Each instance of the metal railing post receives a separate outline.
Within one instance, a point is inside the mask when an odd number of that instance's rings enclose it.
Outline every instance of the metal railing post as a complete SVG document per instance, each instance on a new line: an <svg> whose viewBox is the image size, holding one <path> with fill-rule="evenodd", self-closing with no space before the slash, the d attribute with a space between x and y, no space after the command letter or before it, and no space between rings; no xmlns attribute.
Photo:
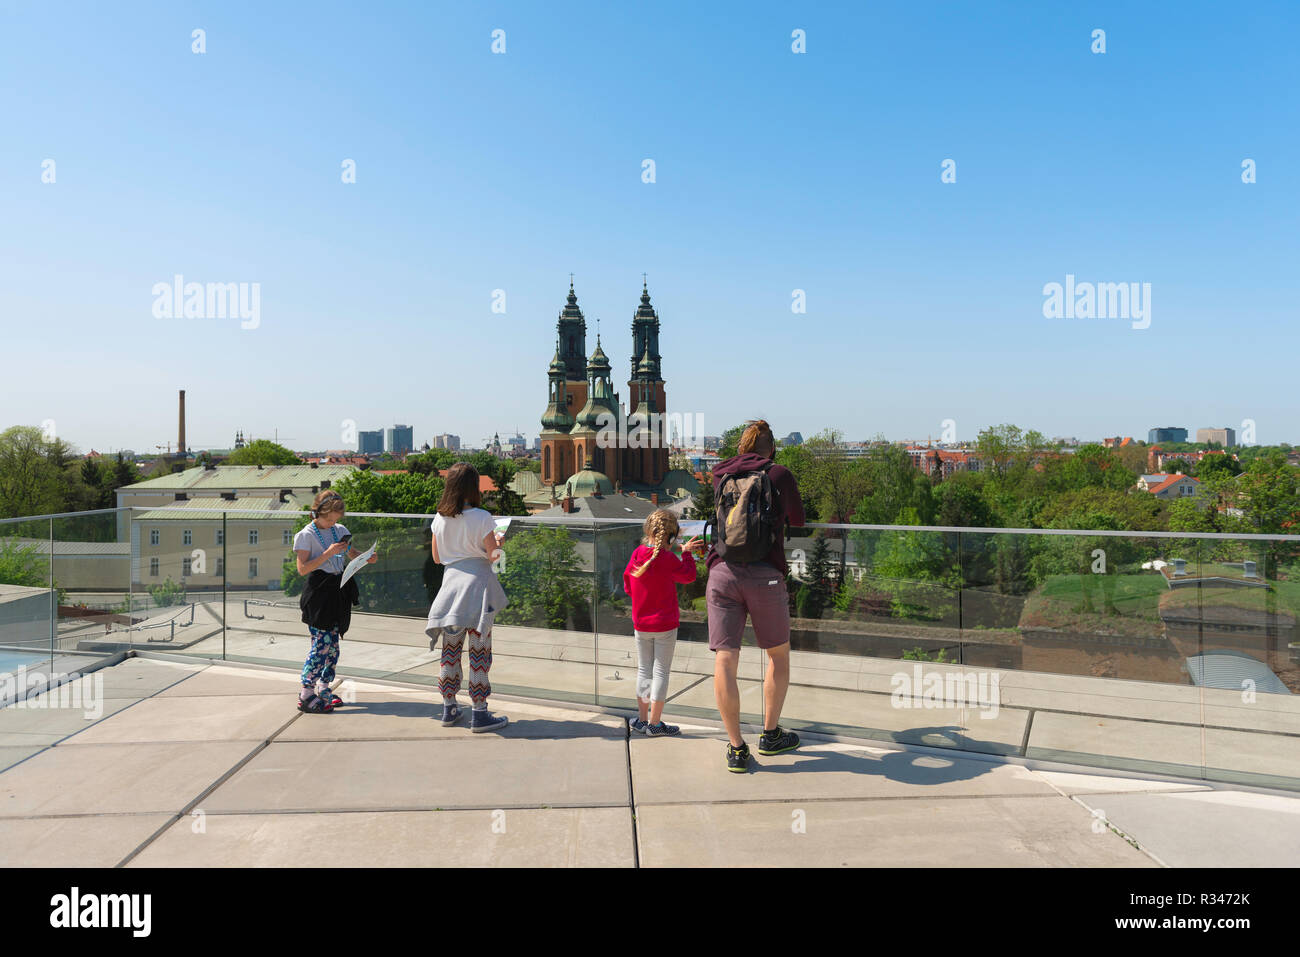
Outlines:
<svg viewBox="0 0 1300 957"><path fill-rule="evenodd" d="M55 588L54 571L54 551L53 520L52 516L49 520L49 552L48 575L50 599L50 657L51 671L53 671L57 630L58 598Z"/></svg>
<svg viewBox="0 0 1300 957"><path fill-rule="evenodd" d="M228 547L227 512L222 510L222 546L221 550L222 570L222 620L221 624L222 644L222 660L227 660L227 599L229 568L227 548Z"/></svg>

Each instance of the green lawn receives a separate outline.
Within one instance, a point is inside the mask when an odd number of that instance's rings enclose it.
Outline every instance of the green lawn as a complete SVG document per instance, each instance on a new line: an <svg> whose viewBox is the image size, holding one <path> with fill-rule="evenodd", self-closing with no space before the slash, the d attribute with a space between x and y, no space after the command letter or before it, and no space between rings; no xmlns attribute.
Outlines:
<svg viewBox="0 0 1300 957"><path fill-rule="evenodd" d="M1020 628L1042 628L1087 634L1116 635L1149 638L1162 636L1164 629L1159 614L1161 596L1169 591L1162 577L1151 571L1109 575L1053 575L1026 600L1020 620Z"/></svg>

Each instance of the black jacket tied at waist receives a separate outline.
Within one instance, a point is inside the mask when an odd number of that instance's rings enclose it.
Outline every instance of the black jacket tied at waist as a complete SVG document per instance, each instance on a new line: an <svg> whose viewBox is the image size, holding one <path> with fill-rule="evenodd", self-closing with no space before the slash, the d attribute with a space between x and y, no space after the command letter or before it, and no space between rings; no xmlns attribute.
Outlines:
<svg viewBox="0 0 1300 957"><path fill-rule="evenodd" d="M319 569L312 572L308 577L299 601L303 622L311 627L327 631L337 630L340 635L344 634L350 626L351 606L359 603L359 592L355 577L349 580L346 585L340 586L342 575L329 573Z"/></svg>

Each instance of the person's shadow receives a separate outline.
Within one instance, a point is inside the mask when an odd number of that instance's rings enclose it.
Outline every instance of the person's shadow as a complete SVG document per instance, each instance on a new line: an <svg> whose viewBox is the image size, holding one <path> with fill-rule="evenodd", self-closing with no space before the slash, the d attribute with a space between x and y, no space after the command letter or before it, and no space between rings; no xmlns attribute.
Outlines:
<svg viewBox="0 0 1300 957"><path fill-rule="evenodd" d="M836 750L812 751L803 749L818 742L802 742L800 750L790 753L795 759L793 763L769 764L773 759L754 754L754 771L779 774L829 772L879 775L893 781L918 786L931 786L972 779L992 771L997 763L966 756L962 751L976 751L975 742L963 735L957 726L911 728L902 733L895 732L892 739L899 743L920 744L928 737L940 736L953 742L952 756L908 751L890 751L882 755ZM889 742L865 740L860 743L865 747L879 747Z"/></svg>
<svg viewBox="0 0 1300 957"><path fill-rule="evenodd" d="M590 721L537 718L532 717L516 719L512 716L504 729L484 733L508 738L543 739L609 738L620 742L626 734L625 729L600 725ZM337 714L369 714L408 718L418 721L433 721L439 728L443 705L439 701L411 700L346 703L335 708ZM470 723L470 706L462 700L462 716L453 728L468 731ZM510 714L507 704L501 713ZM499 712L489 704L494 714Z"/></svg>

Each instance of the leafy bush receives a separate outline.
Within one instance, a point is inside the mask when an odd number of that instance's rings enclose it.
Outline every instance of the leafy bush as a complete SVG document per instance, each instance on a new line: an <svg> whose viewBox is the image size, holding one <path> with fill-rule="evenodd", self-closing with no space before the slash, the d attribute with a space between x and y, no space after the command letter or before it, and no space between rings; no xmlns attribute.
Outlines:
<svg viewBox="0 0 1300 957"><path fill-rule="evenodd" d="M583 630L591 630L590 584L582 572L575 542L565 527L524 529L503 541L504 560L499 578L511 604L496 618L503 624L539 625L547 628Z"/></svg>
<svg viewBox="0 0 1300 957"><path fill-rule="evenodd" d="M34 545L25 545L11 539L0 540L0 583L6 584L41 587L49 587L50 568L48 560L42 556Z"/></svg>
<svg viewBox="0 0 1300 957"><path fill-rule="evenodd" d="M177 584L168 577L162 584L145 586L156 607L160 608L184 604L186 599L186 591L183 583Z"/></svg>
<svg viewBox="0 0 1300 957"><path fill-rule="evenodd" d="M941 648L932 654L926 652L918 646L910 650L905 650L902 655L903 660L923 661L941 663L955 663L955 659L947 656L947 649Z"/></svg>

